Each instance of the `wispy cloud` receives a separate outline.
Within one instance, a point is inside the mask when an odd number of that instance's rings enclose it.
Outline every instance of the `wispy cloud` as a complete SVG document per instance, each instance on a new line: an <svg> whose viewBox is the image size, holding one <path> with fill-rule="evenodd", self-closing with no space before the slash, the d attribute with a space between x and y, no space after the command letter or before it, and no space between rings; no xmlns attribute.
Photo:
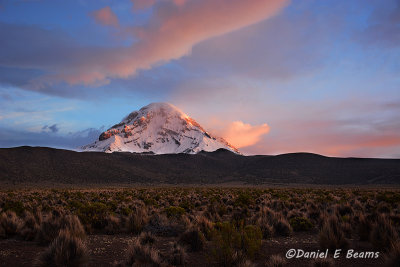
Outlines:
<svg viewBox="0 0 400 267"><path fill-rule="evenodd" d="M98 23L102 25L108 26L112 26L116 27L119 26L119 21L117 16L116 15L109 6L105 6L107 7L102 8L91 13L90 14L95 20Z"/></svg>
<svg viewBox="0 0 400 267"><path fill-rule="evenodd" d="M232 144L238 148L241 148L253 145L259 142L262 136L268 133L270 129L267 124L257 125L254 126L240 121L234 121L228 125L228 127L223 130L221 134L228 142Z"/></svg>
<svg viewBox="0 0 400 267"><path fill-rule="evenodd" d="M75 132L71 132L67 134L59 134L56 132L46 132L48 131L34 132L28 131L24 129L17 130L1 128L0 126L0 147L10 147L30 145L31 146L46 146L58 148L72 149L76 149L82 146L90 143L97 139L103 130L103 128L98 129L94 128L90 128L80 131Z"/></svg>
<svg viewBox="0 0 400 267"><path fill-rule="evenodd" d="M135 74L139 69L149 69L156 65L180 58L190 53L193 46L205 40L234 31L272 17L280 11L288 2L287 0L274 0L270 1L260 0L245 1L239 0L194 0L183 2L168 1L157 1L153 7L153 15L146 26L131 28L131 33L139 40L131 46L115 48L85 47L80 46L66 36L62 36L54 31L48 31L29 26L0 25L0 32L3 38L0 45L6 52L0 54L0 66L40 69L46 74L30 81L29 87L38 90L62 82L70 84L102 85L108 83L110 78L125 78ZM107 7L95 13L100 23L109 25L117 23L116 18ZM21 43L29 43L29 46L22 46Z"/></svg>
<svg viewBox="0 0 400 267"><path fill-rule="evenodd" d="M57 125L58 124L54 124L52 125L46 125L42 127L42 130L45 131L48 129L49 130L53 133L55 133L59 131L59 129Z"/></svg>

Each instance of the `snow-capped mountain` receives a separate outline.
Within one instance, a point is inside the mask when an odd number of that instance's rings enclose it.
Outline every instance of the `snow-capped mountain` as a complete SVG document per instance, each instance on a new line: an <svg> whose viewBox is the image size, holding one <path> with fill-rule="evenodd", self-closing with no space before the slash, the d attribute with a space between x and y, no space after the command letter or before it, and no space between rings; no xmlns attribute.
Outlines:
<svg viewBox="0 0 400 267"><path fill-rule="evenodd" d="M202 128L197 122L185 114L176 107L168 103L152 103L136 111L132 112L119 123L113 126L99 136L98 140L91 144L82 147L83 151L122 152L135 152L139 153L148 152L152 152L156 154L181 153L197 153L201 151L213 151L222 148L238 153L239 151L222 138L213 136Z"/></svg>

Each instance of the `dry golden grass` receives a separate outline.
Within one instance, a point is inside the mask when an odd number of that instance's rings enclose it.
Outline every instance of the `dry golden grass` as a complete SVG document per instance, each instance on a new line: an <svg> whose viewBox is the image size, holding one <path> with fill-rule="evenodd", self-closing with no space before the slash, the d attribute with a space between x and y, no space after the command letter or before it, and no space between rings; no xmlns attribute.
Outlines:
<svg viewBox="0 0 400 267"><path fill-rule="evenodd" d="M134 189L48 190L36 190L0 191L0 238L14 238L39 242L50 246L46 256L42 256L42 262L54 260L53 257L63 257L58 247L71 240L76 243L77 255L85 254L78 243L85 239L86 234L120 234L133 235L137 237L128 254L126 261L121 261L119 266L125 266L138 261L160 266L166 264L183 265L187 258L187 253L206 251L221 266L252 266L251 262L259 252L262 241L274 237L294 235L298 232L306 232L319 237L320 248L347 248L350 239L368 242L378 250L388 254L388 262L398 262L398 246L392 245L398 243L400 226L400 194L398 190L370 189L333 189L277 188L273 189L255 188L132 188ZM160 253L153 245L159 237L173 238L175 242L170 247L167 255L160 261ZM277 257L267 263L273 266L284 264ZM329 262L315 262L316 266L329 266ZM68 240L60 237L61 233L68 234Z"/></svg>

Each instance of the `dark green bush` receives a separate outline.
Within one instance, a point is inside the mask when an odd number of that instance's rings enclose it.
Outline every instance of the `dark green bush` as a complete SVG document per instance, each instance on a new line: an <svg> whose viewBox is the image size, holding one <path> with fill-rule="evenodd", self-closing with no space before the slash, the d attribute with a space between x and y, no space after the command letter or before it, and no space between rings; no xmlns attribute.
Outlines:
<svg viewBox="0 0 400 267"><path fill-rule="evenodd" d="M243 242L242 246L245 251L246 255L250 258L254 258L255 254L259 251L262 243L262 233L261 229L257 226L252 225L248 225L244 227L242 234Z"/></svg>
<svg viewBox="0 0 400 267"><path fill-rule="evenodd" d="M303 217L294 217L289 220L289 223L294 231L307 231L313 228L313 225L307 218Z"/></svg>
<svg viewBox="0 0 400 267"><path fill-rule="evenodd" d="M89 225L96 229L100 229L104 228L107 223L106 220L107 215L109 214L109 210L108 206L103 203L97 202L93 203L89 202L84 204L78 209L77 214L81 222L85 225Z"/></svg>
<svg viewBox="0 0 400 267"><path fill-rule="evenodd" d="M13 201L9 200L11 201L6 201L2 207L3 211L12 211L16 213L16 215L20 216L24 213L25 209L25 208L22 202L20 201Z"/></svg>
<svg viewBox="0 0 400 267"><path fill-rule="evenodd" d="M237 206L241 206L245 207L251 204L252 204L253 200L252 196L247 192L240 192L238 196L235 200L235 205Z"/></svg>
<svg viewBox="0 0 400 267"><path fill-rule="evenodd" d="M261 246L262 236L261 230L258 226L248 225L245 227L237 227L231 223L227 222L219 223L221 222L215 224L214 228L211 233L212 246L211 251L212 254L220 266L234 266L239 261L241 262L247 258L253 258L259 250Z"/></svg>
<svg viewBox="0 0 400 267"><path fill-rule="evenodd" d="M185 215L185 209L181 207L172 206L165 208L165 210L166 213L168 218L173 217L181 217L184 213Z"/></svg>
<svg viewBox="0 0 400 267"><path fill-rule="evenodd" d="M206 244L205 238L203 234L200 230L196 229L190 229L182 234L179 239L179 243L180 243L188 247L190 251L195 252L203 250Z"/></svg>

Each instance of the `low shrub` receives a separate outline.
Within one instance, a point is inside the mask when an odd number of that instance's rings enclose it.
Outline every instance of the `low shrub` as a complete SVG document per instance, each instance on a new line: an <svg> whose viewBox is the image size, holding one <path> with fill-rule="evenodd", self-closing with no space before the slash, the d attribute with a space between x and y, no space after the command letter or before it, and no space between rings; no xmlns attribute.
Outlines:
<svg viewBox="0 0 400 267"><path fill-rule="evenodd" d="M211 250L212 254L218 263L223 266L232 266L241 262L248 258L252 258L259 250L261 246L262 233L259 227L251 225L244 227L237 228L234 224L227 222L222 223L216 223L214 228L211 233L212 239L212 246Z"/></svg>
<svg viewBox="0 0 400 267"><path fill-rule="evenodd" d="M217 223L211 234L212 238L212 245L211 252L214 258L220 266L232 266L237 261L238 253L245 258L244 254L240 251L242 244L242 239L240 234L237 230L233 224L227 223Z"/></svg>
<svg viewBox="0 0 400 267"><path fill-rule="evenodd" d="M6 201L5 201L2 207L2 209L4 212L9 211L15 212L17 216L22 216L25 210L24 204L20 201L10 200Z"/></svg>
<svg viewBox="0 0 400 267"><path fill-rule="evenodd" d="M258 226L250 225L246 225L242 231L242 246L246 254L249 258L254 258L255 254L260 250L262 243L262 234L261 230Z"/></svg>
<svg viewBox="0 0 400 267"><path fill-rule="evenodd" d="M235 200L235 205L238 206L246 207L251 204L253 203L253 199L251 195L247 192L240 192L236 199Z"/></svg>
<svg viewBox="0 0 400 267"><path fill-rule="evenodd" d="M103 229L106 225L106 218L110 211L109 210L108 206L103 203L99 202L88 202L79 207L77 211L77 214L82 223L86 226L88 230L92 228L99 230Z"/></svg>
<svg viewBox="0 0 400 267"><path fill-rule="evenodd" d="M298 232L299 231L308 231L312 229L313 227L313 225L307 218L303 217L294 217L289 220L289 223L294 231Z"/></svg>
<svg viewBox="0 0 400 267"><path fill-rule="evenodd" d="M186 212L184 208L175 206L172 206L165 208L165 211L168 218L175 217L179 218L180 217Z"/></svg>

